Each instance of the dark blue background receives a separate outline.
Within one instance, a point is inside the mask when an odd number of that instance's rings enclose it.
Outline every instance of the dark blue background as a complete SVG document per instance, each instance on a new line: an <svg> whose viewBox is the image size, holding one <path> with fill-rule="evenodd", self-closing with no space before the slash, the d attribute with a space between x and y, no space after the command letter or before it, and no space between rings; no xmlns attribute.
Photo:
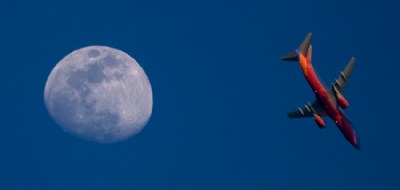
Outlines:
<svg viewBox="0 0 400 190"><path fill-rule="evenodd" d="M400 166L399 85L400 4L396 1L329 1L208 1L204 0L192 1L96 1L4 1L0 7L0 39L2 95L0 146L0 189L240 189L400 189ZM100 144L86 141L63 132L49 116L44 105L43 97L44 85L51 70L59 60L72 51L88 45L106 45L123 50L135 58L143 67L151 81L154 97L153 115L148 125L142 132L126 141L113 144ZM355 150L343 137L332 121L327 120L328 127L320 131L312 119L289 120L285 114L315 98L305 81L297 64L280 61L280 57L296 48L308 32L313 32L313 61L315 68L328 84L334 80L353 54L357 60L346 94L351 106L346 112L360 134L362 151Z"/></svg>

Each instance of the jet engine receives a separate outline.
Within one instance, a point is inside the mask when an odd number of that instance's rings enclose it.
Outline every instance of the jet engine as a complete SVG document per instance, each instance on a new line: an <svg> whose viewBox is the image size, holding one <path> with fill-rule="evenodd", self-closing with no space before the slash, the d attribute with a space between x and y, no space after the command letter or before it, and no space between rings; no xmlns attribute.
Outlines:
<svg viewBox="0 0 400 190"><path fill-rule="evenodd" d="M349 108L349 103L339 91L338 91L336 86L334 85L333 84L333 89L335 97L336 97L337 103L341 108L346 109L348 106Z"/></svg>
<svg viewBox="0 0 400 190"><path fill-rule="evenodd" d="M337 97L337 102L340 107L344 109L348 107L349 107L349 103L348 102L342 95L338 94Z"/></svg>
<svg viewBox="0 0 400 190"><path fill-rule="evenodd" d="M322 117L316 114L314 115L314 119L319 128L321 129L326 127L326 124L322 118Z"/></svg>

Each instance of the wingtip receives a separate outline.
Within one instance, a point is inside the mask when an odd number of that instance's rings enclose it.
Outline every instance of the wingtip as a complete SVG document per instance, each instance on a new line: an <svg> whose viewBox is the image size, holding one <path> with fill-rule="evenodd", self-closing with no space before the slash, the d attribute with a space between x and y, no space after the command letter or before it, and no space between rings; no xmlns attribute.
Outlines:
<svg viewBox="0 0 400 190"><path fill-rule="evenodd" d="M356 60L354 56L352 56L347 65L349 66L347 67L353 67L353 66L356 62Z"/></svg>

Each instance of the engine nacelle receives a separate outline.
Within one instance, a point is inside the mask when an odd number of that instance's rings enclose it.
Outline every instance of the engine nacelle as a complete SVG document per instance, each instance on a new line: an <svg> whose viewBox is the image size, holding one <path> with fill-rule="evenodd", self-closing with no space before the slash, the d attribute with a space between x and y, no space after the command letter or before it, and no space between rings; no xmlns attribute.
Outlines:
<svg viewBox="0 0 400 190"><path fill-rule="evenodd" d="M314 119L319 128L321 129L326 127L326 123L324 121L321 116L317 115L314 115Z"/></svg>
<svg viewBox="0 0 400 190"><path fill-rule="evenodd" d="M348 107L349 107L349 103L348 102L342 95L338 95L337 98L337 102L340 107L344 109Z"/></svg>

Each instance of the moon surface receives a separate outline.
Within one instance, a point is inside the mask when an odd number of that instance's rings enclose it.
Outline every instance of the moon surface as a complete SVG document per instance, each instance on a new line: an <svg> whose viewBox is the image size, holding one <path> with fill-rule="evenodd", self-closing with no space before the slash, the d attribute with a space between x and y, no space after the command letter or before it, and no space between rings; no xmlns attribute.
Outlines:
<svg viewBox="0 0 400 190"><path fill-rule="evenodd" d="M49 113L54 120L66 131L88 140L104 143L111 143L124 140L137 133L142 130L147 123L151 115L153 102L151 85L144 71L138 63L131 57L127 54L119 50L104 46L90 46L75 51L69 54L56 65L51 72L46 83L44 95L45 104Z"/></svg>

